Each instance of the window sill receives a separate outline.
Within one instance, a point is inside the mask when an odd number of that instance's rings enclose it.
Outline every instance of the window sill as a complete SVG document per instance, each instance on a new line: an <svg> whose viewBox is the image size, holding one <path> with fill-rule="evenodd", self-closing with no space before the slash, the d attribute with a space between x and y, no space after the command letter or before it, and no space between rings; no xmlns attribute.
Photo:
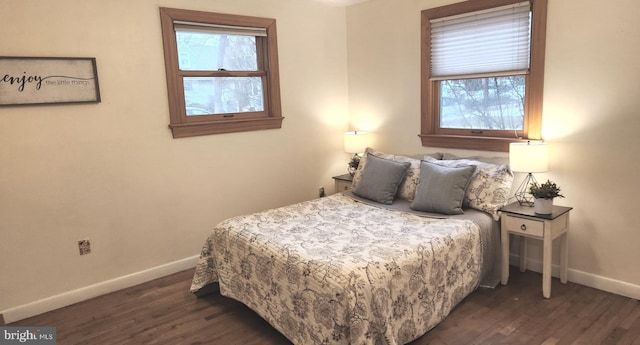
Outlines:
<svg viewBox="0 0 640 345"><path fill-rule="evenodd" d="M458 149L464 149L488 151L509 152L509 143L526 141L528 139L514 138L488 137L460 136L450 135L422 134L418 136L421 138L422 146L451 148Z"/></svg>
<svg viewBox="0 0 640 345"><path fill-rule="evenodd" d="M202 122L183 124L170 124L169 127L172 130L173 138L180 138L205 135L216 134L251 131L273 129L277 129L281 128L284 117L265 117L267 118L244 119L227 120L207 122Z"/></svg>

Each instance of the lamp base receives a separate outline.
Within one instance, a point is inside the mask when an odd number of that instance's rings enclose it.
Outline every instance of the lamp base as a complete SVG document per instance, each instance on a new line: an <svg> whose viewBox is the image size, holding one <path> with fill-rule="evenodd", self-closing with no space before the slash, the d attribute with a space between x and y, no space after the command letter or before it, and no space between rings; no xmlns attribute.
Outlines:
<svg viewBox="0 0 640 345"><path fill-rule="evenodd" d="M361 158L356 152L348 164L348 171L351 176L354 176L357 169L359 165Z"/></svg>
<svg viewBox="0 0 640 345"><path fill-rule="evenodd" d="M532 173L528 173L528 174L522 182L515 192L515 197L521 206L525 206L534 207L534 200L533 196L529 192L529 185L532 183L538 183Z"/></svg>

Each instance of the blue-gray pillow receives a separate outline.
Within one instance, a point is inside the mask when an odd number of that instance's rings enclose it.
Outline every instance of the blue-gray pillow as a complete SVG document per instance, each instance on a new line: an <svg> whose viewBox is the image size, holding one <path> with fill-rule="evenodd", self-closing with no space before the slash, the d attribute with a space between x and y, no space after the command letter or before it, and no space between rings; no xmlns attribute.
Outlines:
<svg viewBox="0 0 640 345"><path fill-rule="evenodd" d="M392 204L399 186L403 179L410 164L409 162L398 162L378 157L371 154L367 154L367 163L362 172L359 182L352 192L361 197L384 204Z"/></svg>
<svg viewBox="0 0 640 345"><path fill-rule="evenodd" d="M415 210L419 211L432 212L443 214L463 214L462 206L467 186L476 167L472 165L461 167L447 167L425 161L421 162L419 183L416 191L416 195L410 207Z"/></svg>

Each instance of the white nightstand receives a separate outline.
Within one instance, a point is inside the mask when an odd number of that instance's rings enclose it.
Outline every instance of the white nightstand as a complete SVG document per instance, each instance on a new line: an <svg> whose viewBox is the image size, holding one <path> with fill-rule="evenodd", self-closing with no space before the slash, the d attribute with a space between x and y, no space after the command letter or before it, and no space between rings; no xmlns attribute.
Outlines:
<svg viewBox="0 0 640 345"><path fill-rule="evenodd" d="M335 192L337 193L345 191L351 188L352 184L353 178L354 177L349 174L343 174L345 175L334 176L333 178L335 182Z"/></svg>
<svg viewBox="0 0 640 345"><path fill-rule="evenodd" d="M521 236L519 269L523 273L526 269L527 248L526 239L531 238L543 241L543 268L542 289L544 298L550 298L551 290L552 244L554 239L560 237L560 282L567 283L568 259L568 234L571 207L554 206L551 214L545 215L535 213L533 207L521 206L516 202L502 208L501 223L502 258L502 270L501 281L504 286L508 283L509 275L509 234Z"/></svg>

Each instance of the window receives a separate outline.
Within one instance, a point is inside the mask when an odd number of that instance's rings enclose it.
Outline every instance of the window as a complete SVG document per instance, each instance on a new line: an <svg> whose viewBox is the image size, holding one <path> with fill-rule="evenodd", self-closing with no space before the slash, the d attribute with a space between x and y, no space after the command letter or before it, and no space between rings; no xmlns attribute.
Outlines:
<svg viewBox="0 0 640 345"><path fill-rule="evenodd" d="M497 151L508 151L509 143L526 139L541 139L542 104L547 0L492 0L488 1L467 1L422 11L421 48L422 55L421 70L421 138L423 146L458 148Z"/></svg>
<svg viewBox="0 0 640 345"><path fill-rule="evenodd" d="M261 18L166 8L160 8L170 115L170 127L175 138L244 131L280 128L282 122L280 98L276 30L275 19Z"/></svg>

